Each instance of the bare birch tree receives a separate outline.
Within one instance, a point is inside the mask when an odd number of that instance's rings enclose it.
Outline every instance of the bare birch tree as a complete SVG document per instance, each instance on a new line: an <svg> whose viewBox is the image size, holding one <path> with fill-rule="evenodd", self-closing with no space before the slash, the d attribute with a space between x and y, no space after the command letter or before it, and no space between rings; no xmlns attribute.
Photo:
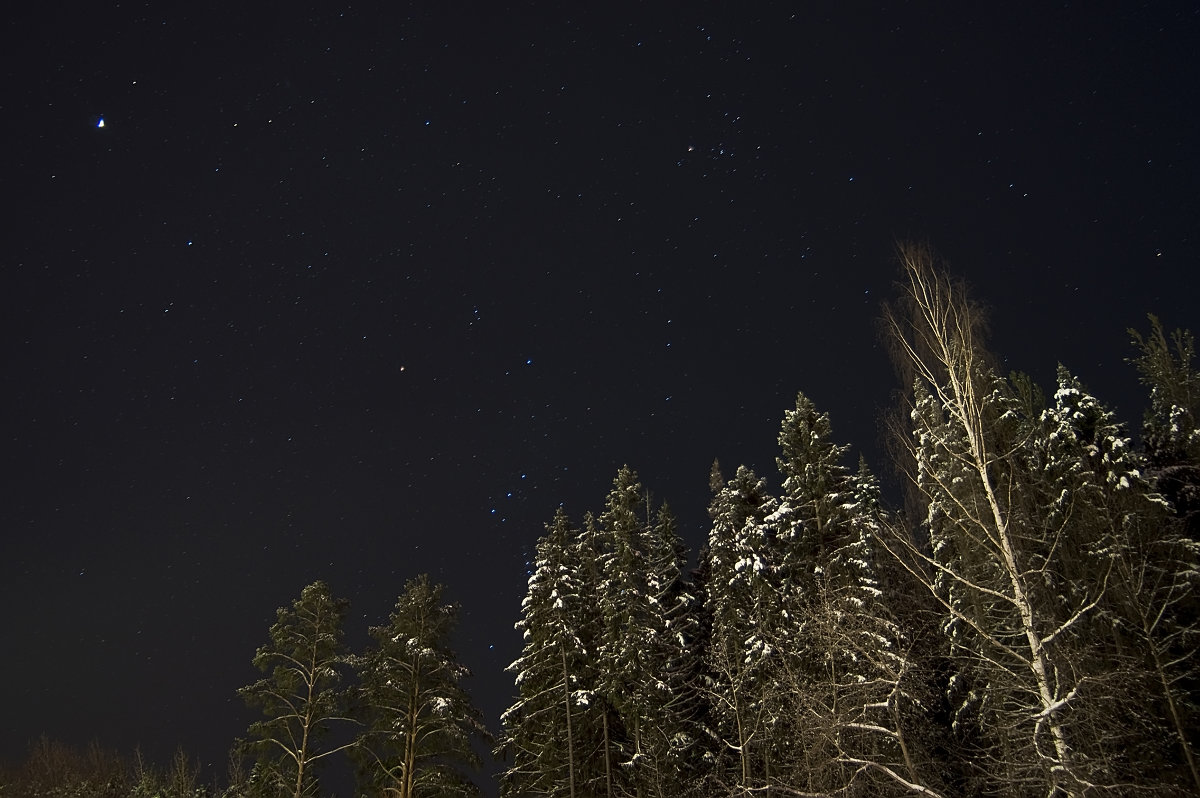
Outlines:
<svg viewBox="0 0 1200 798"><path fill-rule="evenodd" d="M914 387L908 444L914 471L909 475L924 507L926 542L904 531L890 537L887 546L940 604L955 656L963 663L964 701L985 731L987 745L980 760L983 780L1000 780L1021 793L1079 796L1095 783L1084 740L1071 738L1071 729L1093 675L1080 666L1072 647L1107 596L1108 566L1097 553L1088 584L1058 593L1065 527L1045 528L1022 501L1031 478L1021 462L1030 431L1020 418L1018 397L990 366L979 337L982 319L961 285L939 270L928 247L906 244L899 249L904 275L901 306L888 310L885 320L902 364L912 372Z"/></svg>

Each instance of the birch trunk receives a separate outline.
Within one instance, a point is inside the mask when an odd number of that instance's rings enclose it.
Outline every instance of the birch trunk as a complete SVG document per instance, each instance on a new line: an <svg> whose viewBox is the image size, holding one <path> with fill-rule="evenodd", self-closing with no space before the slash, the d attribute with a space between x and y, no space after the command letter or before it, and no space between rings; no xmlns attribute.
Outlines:
<svg viewBox="0 0 1200 798"><path fill-rule="evenodd" d="M1025 580L1034 563L1022 561L1022 543L1037 535L1035 529L1025 529L1009 510L1015 467L1008 459L1012 453L997 451L994 415L989 408L991 371L984 365L982 347L974 340L979 321L962 288L934 269L930 251L913 245L900 250L907 284L902 287L909 305L907 317L890 312L887 321L901 361L928 390L946 420L961 436L957 442L940 439L937 428L924 427L925 445L946 445L941 455L954 463L959 475L975 484L974 500L966 501L956 498L963 488L941 474L926 474L933 487L922 486L928 500L940 499L949 506L951 528L961 537L955 544L987 558L1000 580L980 585L972 575L913 547L909 550L923 560L926 587L935 592L935 580L951 581L967 594L981 594L1015 612L1023 645L995 637L986 618L976 612L972 618L939 596L944 608L976 633L982 644L1015 660L1009 672L1027 671L1024 689L1036 697L1037 712L1020 723L1046 775L1048 794L1077 795L1079 781L1074 773L1071 750L1063 726L1063 713L1069 709L1075 690L1062 691L1055 678L1071 668L1056 669L1047 647L1052 639L1080 620L1089 607L1081 607L1061 625L1040 606ZM977 652L985 669L995 664L987 653ZM1009 474L1008 486L997 483L997 473ZM915 458L922 441L910 442ZM981 498L986 508L981 514L974 502ZM1052 751L1045 750L1047 739L1052 742Z"/></svg>

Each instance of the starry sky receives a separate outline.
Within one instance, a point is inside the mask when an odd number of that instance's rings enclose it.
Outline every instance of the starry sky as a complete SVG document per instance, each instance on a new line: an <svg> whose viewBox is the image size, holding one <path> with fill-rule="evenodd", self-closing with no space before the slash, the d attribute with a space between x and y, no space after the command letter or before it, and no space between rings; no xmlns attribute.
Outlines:
<svg viewBox="0 0 1200 798"><path fill-rule="evenodd" d="M773 477L778 421L802 389L887 479L879 419L898 387L876 325L897 273L895 242L928 239L993 309L993 345L1005 364L1049 382L1060 359L1135 427L1144 405L1124 331L1155 311L1169 327L1200 327L1196 314L1200 172L1199 10L1194 3L881 4L239 3L30 4L8 16L1 66L6 207L0 287L3 362L0 599L7 612L0 758L18 759L37 735L144 751L163 761L179 743L221 774L226 749L252 718L234 692L257 677L249 662L279 608L319 577L352 602L346 637L355 646L388 614L406 579L426 571L463 607L458 653L475 674L469 686L494 729L514 690L503 669L520 651L515 622L535 541L560 502L574 516L601 506L619 465L631 464L657 499L670 502L694 551L706 534L707 473L714 458Z"/></svg>

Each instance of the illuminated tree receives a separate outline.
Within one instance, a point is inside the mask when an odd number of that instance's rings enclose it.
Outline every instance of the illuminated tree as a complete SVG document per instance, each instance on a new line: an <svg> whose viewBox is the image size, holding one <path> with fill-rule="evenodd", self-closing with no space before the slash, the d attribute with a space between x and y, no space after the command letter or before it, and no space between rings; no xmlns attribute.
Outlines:
<svg viewBox="0 0 1200 798"><path fill-rule="evenodd" d="M784 656L789 704L782 736L790 745L776 747L784 783L809 792L847 793L860 790L875 795L913 793L933 795L903 719L914 713L915 669L908 642L882 592L877 561L883 522L876 481L863 462L854 474L842 462L849 447L833 444L829 415L817 411L812 401L800 393L795 408L786 412L779 436L782 455L777 462L784 477L781 507L772 515L793 585L785 588L786 611L796 622L792 646Z"/></svg>
<svg viewBox="0 0 1200 798"><path fill-rule="evenodd" d="M596 673L592 654L598 623L594 600L596 574L594 553L582 556L595 529L589 517L582 532L574 527L560 507L537 546L535 566L516 628L523 633L524 647L520 657L507 669L514 673L518 699L502 716L503 731L498 752L510 762L500 782L503 795L579 796L599 791L591 788L605 776L598 753L602 708L595 694Z"/></svg>
<svg viewBox="0 0 1200 798"><path fill-rule="evenodd" d="M1105 676L1103 669L1089 670L1095 661L1078 656L1109 597L1110 552L1088 539L1091 528L1047 524L1029 500L1041 475L1031 474L1025 460L1035 420L1022 413L1020 394L993 373L979 339L980 316L961 286L936 269L928 249L907 245L900 252L905 278L902 307L886 317L901 360L914 376L910 457L916 468L911 477L925 509L926 546L919 538L899 533L892 541L902 559L942 606L944 628L961 669L955 676L957 723L976 727L981 744L974 752L985 791L1018 782L1044 794L1082 795L1103 773L1104 764L1089 755L1092 743L1082 731L1109 706L1096 687ZM1089 580L1062 591L1060 574L1071 568L1087 570ZM1068 564L1067 550L1085 559Z"/></svg>
<svg viewBox="0 0 1200 798"><path fill-rule="evenodd" d="M655 514L636 473L627 466L619 470L599 519L601 578L595 595L603 627L595 657L600 675L597 690L616 712L605 736L617 760L614 772L617 789L647 796L678 795L687 769L683 766L696 737L690 722L693 711L689 639L691 597L681 575L686 555L675 531L674 518L664 506Z"/></svg>
<svg viewBox="0 0 1200 798"><path fill-rule="evenodd" d="M726 483L714 463L710 484L715 490L708 510L712 522L704 555L705 586L704 613L710 629L704 652L704 666L708 681L709 723L718 744L711 778L724 789L752 790L764 786L769 768L772 718L777 717L778 695L773 689L775 641L779 641L779 595L772 582L777 560L772 531L766 520L777 507L777 501L767 491L766 483L750 469L740 465L734 477Z"/></svg>

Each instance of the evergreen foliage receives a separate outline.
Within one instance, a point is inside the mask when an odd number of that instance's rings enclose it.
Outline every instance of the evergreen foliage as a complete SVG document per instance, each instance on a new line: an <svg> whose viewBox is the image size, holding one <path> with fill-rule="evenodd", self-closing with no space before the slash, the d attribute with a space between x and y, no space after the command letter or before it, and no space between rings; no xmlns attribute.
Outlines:
<svg viewBox="0 0 1200 798"><path fill-rule="evenodd" d="M470 673L459 663L449 644L457 623L458 605L442 603L443 586L432 584L425 574L407 583L386 626L372 627L370 633L376 645L352 661L360 682L357 695L366 729L359 737L354 752L361 765L363 786L384 794L405 798L424 796L471 796L479 790L466 776L481 763L471 744L490 740L481 716L460 684Z"/></svg>
<svg viewBox="0 0 1200 798"><path fill-rule="evenodd" d="M777 509L777 500L768 493L766 483L750 469L741 465L732 479L722 486L716 464L710 485L717 488L708 511L712 520L704 563L707 588L703 603L710 634L704 649L710 730L718 742L711 780L723 788L749 790L765 784L769 758L769 726L773 701L778 697L772 693L773 653L780 637L779 595L772 582L779 561L775 536L766 519Z"/></svg>
<svg viewBox="0 0 1200 798"><path fill-rule="evenodd" d="M618 789L648 796L676 795L695 736L689 722L693 708L687 676L691 673L688 642L691 622L685 611L693 601L683 578L684 550L676 532L674 518L664 505L655 512L635 472L626 465L619 470L599 520L604 542L598 598L604 629L597 655L603 675L599 687L607 703L617 711L610 739L618 756Z"/></svg>
<svg viewBox="0 0 1200 798"><path fill-rule="evenodd" d="M777 463L784 477L782 505L774 515L787 546L788 574L797 575L794 587L782 586L791 601L787 611L796 621L795 644L782 691L792 704L783 715L789 730L781 736L790 744L776 755L790 785L808 792L887 794L920 787L929 790L929 777L921 774L917 753L902 718L913 713L915 701L909 676L914 668L906 636L881 591L876 559L884 521L876 480L862 460L854 474L843 463L849 447L833 444L830 418L801 393L794 409L786 412L779 437L782 454Z"/></svg>
<svg viewBox="0 0 1200 798"><path fill-rule="evenodd" d="M981 343L975 309L962 287L937 270L927 249L908 247L900 252L905 272L904 305L887 317L898 351L915 377L911 404L913 481L926 511L920 529L898 529L894 538L910 572L942 606L943 626L956 665L949 687L958 750L975 767L964 786L972 792L994 793L1022 785L1031 793L1083 795L1099 789L1119 791L1134 783L1165 791L1174 788L1171 774L1158 767L1147 773L1134 756L1142 744L1153 748L1156 722L1121 726L1112 719L1143 714L1138 688L1154 675L1127 655L1109 631L1131 613L1119 578L1120 567L1136 572L1146 561L1131 553L1143 526L1154 528L1155 501L1141 480L1138 460L1109 414L1066 370L1060 370L1053 406L1039 414L1037 394L1022 377L1005 380L997 376Z"/></svg>
<svg viewBox="0 0 1200 798"><path fill-rule="evenodd" d="M344 693L338 689L346 665L342 625L349 602L334 598L325 582L318 581L306 586L290 608L279 608L276 622L270 629L268 643L257 650L252 664L266 676L238 691L249 706L260 708L266 717L250 725L251 742L247 746L257 760L250 780L255 789L266 795L290 795L296 798L320 794L314 766L325 758L349 747L350 743L325 748L321 743L334 722L349 721Z"/></svg>
<svg viewBox="0 0 1200 798"><path fill-rule="evenodd" d="M684 574L687 552L670 509L655 504L632 468L619 468L600 510L574 523L560 507L545 527L516 626L524 644L510 667L517 696L501 718L502 796L685 798L692 796L1058 796L1200 794L1200 392L1191 333L1167 333L1152 315L1147 336L1131 330L1135 366L1150 395L1139 449L1110 410L1062 365L1047 394L1026 374L1000 375L983 342L981 316L963 286L941 271L928 248L905 246L900 302L885 317L902 375L911 380L897 464L910 492L905 513L885 510L878 481L864 460L848 468L849 447L834 442L830 417L802 393L784 413L778 436L779 493L745 465L728 480L713 462L707 535L691 580ZM316 581L278 615L252 662L263 676L238 694L263 713L235 749L225 790L200 786L198 768L181 750L165 770L91 746L83 752L42 738L22 765L0 769L0 794L50 798L237 798L320 795L315 767L342 751L358 764L362 793L410 798L473 795L477 744L491 739L462 685L468 674L450 649L458 610L424 574L406 583L386 624L369 628L372 646L353 656L341 644L347 604Z"/></svg>
<svg viewBox="0 0 1200 798"><path fill-rule="evenodd" d="M528 581L528 590L516 628L523 633L524 647L521 656L507 669L514 674L519 698L501 717L503 729L499 751L509 762L501 781L501 793L508 795L576 796L585 794L605 774L597 764L595 732L601 707L595 692L597 675L593 654L597 633L593 599L598 574L585 568L580 557L594 535L594 524L588 519L589 537L583 537L560 507L538 544L534 571Z"/></svg>
<svg viewBox="0 0 1200 798"><path fill-rule="evenodd" d="M1185 521L1187 534L1194 540L1200 540L1200 374L1193 365L1195 346L1191 331L1177 330L1168 338L1158 318L1150 314L1151 329L1148 337L1131 328L1129 332L1138 353L1131 361L1136 367L1142 381L1150 390L1150 402L1143 421L1143 447L1157 490L1170 501L1176 514Z"/></svg>

